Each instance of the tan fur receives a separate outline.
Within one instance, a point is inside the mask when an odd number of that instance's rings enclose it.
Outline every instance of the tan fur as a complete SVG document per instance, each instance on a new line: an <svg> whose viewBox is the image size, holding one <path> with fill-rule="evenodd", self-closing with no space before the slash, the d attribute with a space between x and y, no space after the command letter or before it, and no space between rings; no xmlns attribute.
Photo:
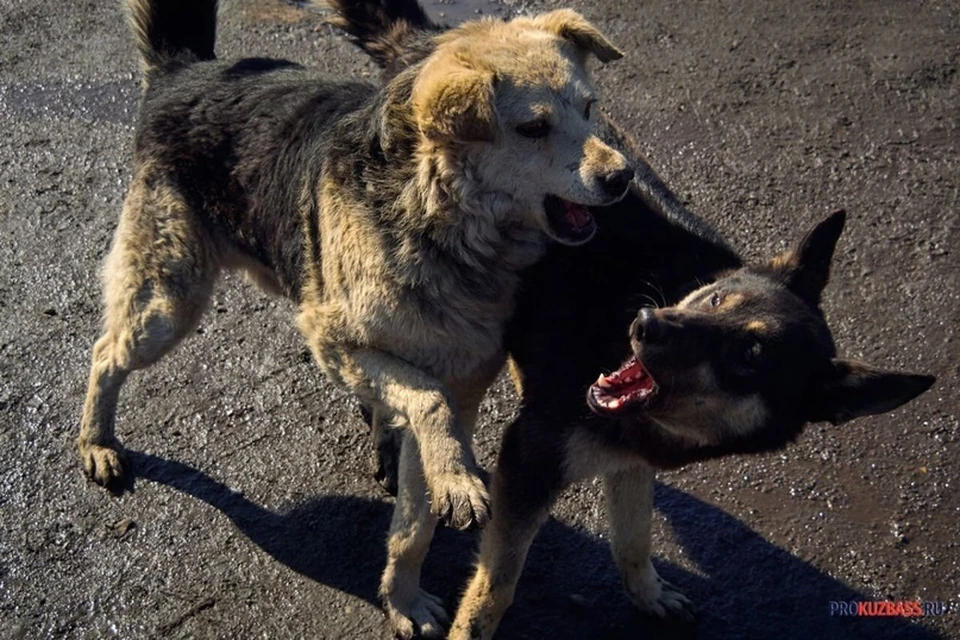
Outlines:
<svg viewBox="0 0 960 640"><path fill-rule="evenodd" d="M479 556L474 574L460 602L448 636L448 640L491 640L502 617L513 601L515 590L531 544L537 532L548 517L548 509L531 510L525 509L507 510L506 506L511 502L504 493L510 485L499 471L494 474L491 490L492 494L492 519L481 537Z"/></svg>
<svg viewBox="0 0 960 640"><path fill-rule="evenodd" d="M583 46L557 33L558 25L570 23L572 31L586 21L573 12L561 11L547 21L520 17L509 22L487 19L463 24L436 37L436 49L426 62L413 85L414 120L424 136L421 152L421 179L415 190L418 197L425 195L428 214L440 217L452 197L462 204L478 201L472 187L461 179L465 171L480 183L496 184L500 193L512 195L483 198L488 219L507 217L518 208L532 214L525 220L550 235L542 202L547 192L581 204L598 204L608 199L599 188L598 177L628 166L623 155L601 141L594 131L595 116L584 118L586 106L597 94L582 61ZM549 145L519 137L515 127L536 118L548 119L555 132ZM424 188L436 173L448 177L453 191L460 191L459 196ZM498 144L470 144L495 140Z"/></svg>
<svg viewBox="0 0 960 640"><path fill-rule="evenodd" d="M735 293L723 296L720 305L721 310L728 310L737 307L743 303L745 298L742 294Z"/></svg>
<svg viewBox="0 0 960 640"><path fill-rule="evenodd" d="M508 371L515 390L518 396L522 397L523 395L524 382L523 375L520 369L511 357L508 361Z"/></svg>
<svg viewBox="0 0 960 640"><path fill-rule="evenodd" d="M299 327L323 372L373 409L376 423L405 428L397 506L388 538L388 560L380 588L394 631L407 638L417 629L428 636L441 634L445 614L435 598L419 589L419 570L439 515L458 528L486 523L489 498L472 456L471 439L481 397L503 365L502 330L511 313L520 271L540 258L552 231L543 205L548 194L584 205L607 204L619 198L605 190L601 179L628 166L624 156L598 140L588 108L596 94L583 63L586 52L611 60L618 52L581 17L569 10L534 19L469 23L440 36L434 53L387 84L381 115L384 154L403 146L409 160L382 185L395 197L383 210L371 211L370 184L360 184L351 164L329 161L317 180L305 181L296 204L304 256L297 292ZM189 197L178 189L177 168L140 148L132 182L104 274L106 308L104 334L96 343L78 447L88 476L107 487L124 478L125 452L113 433L118 391L129 373L158 361L197 325L221 269L239 269L262 288L277 294L290 283L243 248L242 240L201 218L210 212L191 210ZM199 59L212 54L212 33L168 32L183 5L161 5L159 0L129 0L132 23L147 73L164 74L169 52L154 47L174 36ZM516 127L536 118L548 119L554 135L549 142L521 137ZM424 250L426 236L445 255L455 256L454 267ZM488 289L479 295L468 278L474 277ZM204 4L212 21L217 6ZM396 244L383 246L388 235Z"/></svg>
<svg viewBox="0 0 960 640"><path fill-rule="evenodd" d="M443 142L493 142L497 133L493 101L494 95L494 77L491 71L475 71L449 56L433 58L429 61L414 88L413 99L415 120L426 139Z"/></svg>
<svg viewBox="0 0 960 640"><path fill-rule="evenodd" d="M635 456L597 444L589 435L578 433L568 442L564 459L567 465L563 484L602 474L610 531L611 550L628 596L640 610L662 616L692 607L691 602L671 585L660 578L651 562L651 546L654 470ZM548 515L547 509L511 508L517 497L503 494L510 485L507 476L513 471L501 467L495 472L493 480L493 518L483 533L476 569L458 607L448 638L452 640L491 640L502 617L513 601L515 589L532 540ZM513 489L522 493L523 486Z"/></svg>
<svg viewBox="0 0 960 640"><path fill-rule="evenodd" d="M663 404L650 410L649 416L667 430L703 445L715 444L732 434L743 434L751 432L763 424L767 418L767 406L758 392L741 396L728 393L720 387L710 365L701 365L696 369L684 375L685 383L676 385L672 394Z"/></svg>
<svg viewBox="0 0 960 640"><path fill-rule="evenodd" d="M653 506L654 470L643 462L628 469L604 475L604 492L610 529L610 539L611 549L627 595L639 609L660 616L665 616L672 610L691 605L690 601L671 585L660 578L651 562L651 539Z"/></svg>
<svg viewBox="0 0 960 640"><path fill-rule="evenodd" d="M220 266L215 246L175 187L154 175L153 167L145 166L138 172L126 199L122 217L103 271L105 305L103 334L94 347L89 385L78 443L81 459L88 474L102 484L109 484L112 478L122 474L125 456L114 435L114 418L119 390L129 373L151 365L172 349L187 334L194 329L207 305Z"/></svg>
<svg viewBox="0 0 960 640"><path fill-rule="evenodd" d="M770 262L771 269L783 271L791 271L796 269L799 265L798 257L794 251L787 251L773 258Z"/></svg>
<svg viewBox="0 0 960 640"><path fill-rule="evenodd" d="M651 543L654 470L635 457L625 456L609 457L610 449L602 449L585 439L569 442L568 456L580 457L582 462L572 462L566 478L602 475L610 528L611 549L628 595L638 608L661 616L690 604L688 599L658 576L651 562ZM502 617L513 601L516 586L531 543L547 515L547 511L506 510L510 500L497 494L507 485L499 471L494 477L493 519L483 533L477 567L460 603L448 640L491 640Z"/></svg>
<svg viewBox="0 0 960 640"><path fill-rule="evenodd" d="M397 634L403 637L411 637L417 629L425 636L441 635L449 619L438 598L422 590L419 584L420 568L426 556L436 525L436 518L431 514L417 441L409 436L403 438L399 463L397 502L390 528L387 545L387 565L381 580L380 593L392 626ZM483 381L454 390L460 409L458 416L467 438L472 438L483 394L499 370L491 368Z"/></svg>
<svg viewBox="0 0 960 640"><path fill-rule="evenodd" d="M132 33L134 38L141 50L146 50L149 46L149 38L148 33L151 26L151 19L148 0L131 0L124 3L128 26ZM140 60L141 71L145 77L155 69L155 61L149 56L141 55ZM146 89L146 82L142 87Z"/></svg>
<svg viewBox="0 0 960 640"><path fill-rule="evenodd" d="M603 62L609 62L623 57L623 53L607 40L599 30L574 11L570 9L562 9L539 15L532 19L535 24L572 42L580 49L595 55Z"/></svg>

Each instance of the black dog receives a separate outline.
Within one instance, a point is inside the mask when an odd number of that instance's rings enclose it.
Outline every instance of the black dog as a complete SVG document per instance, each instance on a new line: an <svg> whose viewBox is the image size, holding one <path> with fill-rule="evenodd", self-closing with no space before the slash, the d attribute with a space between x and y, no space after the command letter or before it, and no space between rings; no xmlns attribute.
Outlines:
<svg viewBox="0 0 960 640"><path fill-rule="evenodd" d="M505 338L522 404L519 418L507 428L492 483L493 517L483 534L477 570L461 602L449 637L459 639L490 638L510 602L530 544L558 493L573 482L603 474L613 551L629 596L640 609L660 615L692 616L692 604L681 594L659 578L650 561L650 528L654 468L675 468L691 462L733 454L773 451L793 441L808 422L827 421L837 424L856 417L890 411L924 392L935 380L930 376L884 371L839 358L819 303L836 243L844 227L845 213L837 212L811 230L793 250L754 267L745 267L737 254L703 222L687 211L639 156L629 138L606 121L601 137L627 155L638 174L630 194L616 205L592 209L600 228L592 243L573 249L553 245L543 261L525 272L517 308ZM334 3L339 25L391 75L431 51L431 37L444 28L432 23L415 1L340 1ZM381 474L389 485L392 452L387 434L378 437Z"/></svg>

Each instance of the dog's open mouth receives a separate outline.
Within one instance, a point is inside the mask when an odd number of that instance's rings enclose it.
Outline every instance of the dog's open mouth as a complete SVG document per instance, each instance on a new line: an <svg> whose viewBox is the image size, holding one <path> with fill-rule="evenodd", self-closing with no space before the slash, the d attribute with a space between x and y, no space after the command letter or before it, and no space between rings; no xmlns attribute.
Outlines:
<svg viewBox="0 0 960 640"><path fill-rule="evenodd" d="M589 389L587 393L588 404L594 412L601 414L617 414L629 409L634 410L648 408L657 394L658 386L639 358L632 356L619 369L607 375L601 374L597 380Z"/></svg>
<svg viewBox="0 0 960 640"><path fill-rule="evenodd" d="M547 195L544 201L544 205L550 229L558 241L574 244L580 244L590 239L596 230L596 225L593 215L586 206L574 203L552 195Z"/></svg>

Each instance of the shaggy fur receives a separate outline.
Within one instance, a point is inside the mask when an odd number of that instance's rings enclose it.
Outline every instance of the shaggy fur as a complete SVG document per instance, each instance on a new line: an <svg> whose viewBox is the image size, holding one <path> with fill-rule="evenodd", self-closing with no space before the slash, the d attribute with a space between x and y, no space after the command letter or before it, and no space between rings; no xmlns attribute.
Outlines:
<svg viewBox="0 0 960 640"><path fill-rule="evenodd" d="M593 133L596 93L584 67L588 53L606 61L622 55L590 23L570 10L509 22L483 20L437 35L428 54L401 71L383 87L331 80L288 61L253 58L230 62L214 61L216 0L128 0L129 15L146 76L135 144L133 178L104 272L105 320L102 337L96 342L78 446L86 473L99 484L122 488L127 458L113 431L118 394L128 374L155 363L196 327L222 269L242 269L259 285L299 304L299 326L324 373L372 407L379 421L411 431L400 471L402 485L388 543L388 563L380 589L393 625L404 636L433 604L418 588L422 543L438 516L458 529L486 522L489 501L469 444L481 396L504 362L502 336L522 270L540 260L550 239L572 245L589 241L596 227L585 206L612 203L624 195L633 172L623 157Z"/></svg>
<svg viewBox="0 0 960 640"><path fill-rule="evenodd" d="M654 471L727 455L777 450L797 438L806 423L824 420L839 423L860 416L889 411L919 395L934 382L930 376L885 371L839 358L820 306L821 293L828 280L831 259L846 218L842 212L829 217L789 251L755 267L744 267L738 255L701 221L687 211L640 157L633 143L609 121L602 122L602 138L631 157L638 176L625 200L595 211L600 231L590 245L574 250L552 245L542 261L526 270L505 342L511 358L511 374L523 399L519 417L506 429L491 486L493 517L482 536L477 567L457 611L449 636L453 640L489 639L512 600L529 546L558 494L571 483L598 476L603 478L612 552L629 598L640 610L660 616L693 617L693 605L684 595L660 578L650 561ZM336 1L341 25L362 44L376 40L378 51L403 52L404 64L430 52L423 35L441 28L431 23L411 24L417 13L403 10L404 28L393 30L391 22L352 24L365 0ZM657 386L652 394L636 400L622 380L640 368ZM389 446L390 433L373 417L372 422L385 468L398 453ZM390 3L396 12L414 0ZM377 59L390 70L397 60Z"/></svg>

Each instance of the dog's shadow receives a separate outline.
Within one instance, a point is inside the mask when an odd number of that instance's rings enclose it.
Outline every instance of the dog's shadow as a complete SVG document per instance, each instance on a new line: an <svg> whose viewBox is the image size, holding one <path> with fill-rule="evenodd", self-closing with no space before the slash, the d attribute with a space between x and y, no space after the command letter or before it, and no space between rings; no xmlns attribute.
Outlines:
<svg viewBox="0 0 960 640"><path fill-rule="evenodd" d="M696 628L662 623L634 612L621 590L617 572L604 541L552 519L544 526L533 545L514 603L500 627L498 638L542 638L548 633L552 640L571 638L686 638L877 638L931 640L942 637L931 630L899 618L858 618L830 616L829 602L871 599L770 543L740 521L690 495L661 484L656 489L656 504L697 571L693 572L671 563L656 562L659 573L698 603L700 619ZM374 603L385 557L383 540L393 506L388 502L348 496L326 496L304 502L283 513L270 512L193 467L147 454L130 452L136 477L164 484L206 502L226 515L248 538L281 563L300 574ZM422 573L424 587L454 604L468 578L475 553L475 537L440 528Z"/></svg>

